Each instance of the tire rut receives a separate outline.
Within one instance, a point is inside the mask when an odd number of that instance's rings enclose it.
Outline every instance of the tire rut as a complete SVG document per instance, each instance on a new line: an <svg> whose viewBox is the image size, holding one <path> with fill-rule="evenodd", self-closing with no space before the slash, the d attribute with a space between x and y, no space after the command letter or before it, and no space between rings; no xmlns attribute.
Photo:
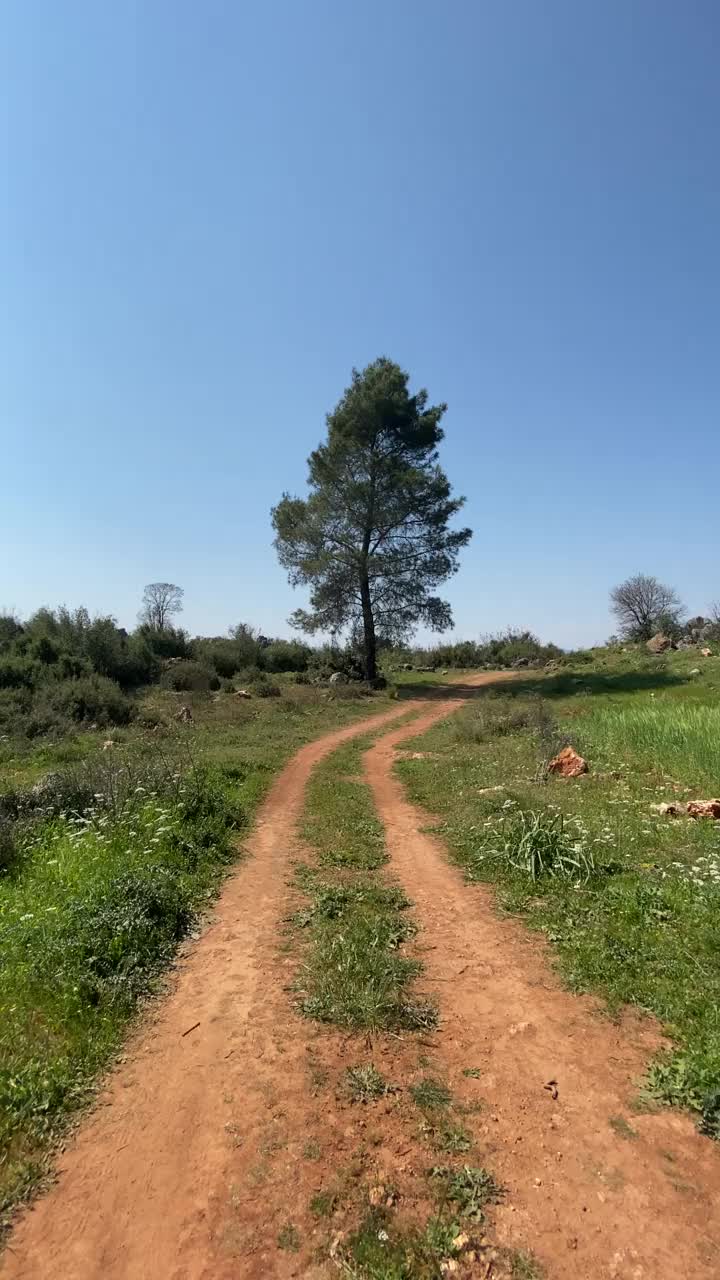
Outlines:
<svg viewBox="0 0 720 1280"><path fill-rule="evenodd" d="M720 1253L720 1151L712 1141L697 1134L689 1117L669 1110L631 1116L636 1138L621 1136L611 1125L630 1107L653 1050L662 1042L655 1024L630 1012L616 1023L607 1020L598 1001L568 993L553 972L550 949L514 919L498 917L491 891L466 884L441 841L423 830L432 820L410 804L394 772L395 748L457 709L456 700L438 704L411 724L385 734L365 755L366 772L386 834L391 868L412 897L425 948L423 986L437 995L442 1021L433 1048L451 1084L461 1081L464 1067L480 1067L478 1087L487 1106L482 1136L490 1169L507 1185L508 1195L493 1217L498 1236L505 1246L531 1248L552 1280L671 1280L681 1276L718 1280ZM552 1079L559 1085L557 1099L544 1087Z"/></svg>
<svg viewBox="0 0 720 1280"><path fill-rule="evenodd" d="M445 699L412 702L330 734L304 747L277 777L246 846L249 857L228 881L215 909L215 921L181 960L169 994L143 1023L93 1111L63 1155L58 1183L20 1219L0 1265L2 1280L139 1280L257 1280L261 1277L325 1277L338 1272L326 1262L329 1235L348 1215L331 1224L314 1222L308 1201L344 1169L349 1199L354 1184L400 1177L407 1208L423 1218L427 1153L408 1137L408 1118L393 1101L366 1118L331 1091L358 1050L358 1038L307 1022L294 1013L288 991L297 961L281 951L282 922L292 896L286 881L299 846L296 828L313 766L349 738L390 729L365 756L366 772L386 834L391 869L414 899L425 965L422 986L436 993L441 1014L440 1031L422 1038L457 1095L481 1094L487 1107L473 1126L491 1170L509 1190L493 1217L502 1244L534 1251L551 1280L667 1280L683 1274L705 1280L717 1277L720 1154L677 1112L632 1117L637 1139L620 1138L609 1122L626 1109L659 1037L651 1023L629 1015L618 1025L601 1018L598 1003L563 990L551 969L549 950L516 921L497 918L490 892L464 883L440 841L421 830L430 820L410 804L393 772L396 746L458 709L472 686L497 680L490 675L472 679ZM419 1053L411 1036L367 1043L390 1079L408 1082ZM299 1252L279 1251L277 1235L288 1223L298 1224ZM552 1077L560 1084L557 1101L543 1087ZM466 1067L480 1067L480 1081L463 1077ZM415 712L412 723L392 729L393 721ZM307 1163L309 1145L318 1147L318 1163Z"/></svg>
<svg viewBox="0 0 720 1280"><path fill-rule="evenodd" d="M20 1217L0 1263L2 1280L141 1280L220 1280L303 1274L294 1255L278 1253L276 1239L283 1222L307 1217L308 1179L297 1175L308 1133L320 1132L326 1156L337 1146L339 1115L331 1115L312 1083L316 1051L342 1062L342 1037L301 1020L294 1012L285 986L292 980L294 963L279 951L283 915L288 899L287 885L307 780L316 763L349 739L381 729L425 704L406 701L395 709L324 736L302 748L276 778L246 844L247 858L226 884L214 910L214 921L178 964L169 995L151 1010L79 1131L59 1161L59 1181Z"/></svg>

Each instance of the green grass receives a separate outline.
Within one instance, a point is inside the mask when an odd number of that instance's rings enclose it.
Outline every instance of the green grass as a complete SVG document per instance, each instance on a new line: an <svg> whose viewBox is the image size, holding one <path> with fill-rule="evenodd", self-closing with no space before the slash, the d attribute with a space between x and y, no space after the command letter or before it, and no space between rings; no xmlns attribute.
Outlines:
<svg viewBox="0 0 720 1280"><path fill-rule="evenodd" d="M437 1216L430 1219L423 1230L416 1227L402 1227L390 1212L375 1208L365 1218L358 1229L349 1238L340 1259L343 1274L355 1280L440 1280L445 1273L441 1265L459 1254L453 1242L460 1235L460 1225L450 1217Z"/></svg>
<svg viewBox="0 0 720 1280"><path fill-rule="evenodd" d="M398 768L414 799L441 818L441 830L468 878L495 884L504 908L521 913L530 925L543 931L555 948L561 972L572 989L600 992L614 1009L628 1002L659 1016L675 1043L675 1051L655 1062L647 1084L658 1097L696 1110L707 1133L720 1123L720 824L661 817L651 809L657 802L718 794L719 750L720 660L707 659L699 677L689 677L697 657L682 652L660 661L633 652L627 655L595 655L595 663L549 677L523 678L495 693L490 691L408 746L433 758L400 760ZM548 779L543 764L560 743L570 741L590 761L591 773L574 781Z"/></svg>
<svg viewBox="0 0 720 1280"><path fill-rule="evenodd" d="M97 758L106 739L112 739L125 750L142 759L155 760L159 752L171 752L188 746L194 755L208 762L235 767L242 801L255 804L264 793L278 768L303 744L330 730L391 708L392 704L386 693L360 698L352 685L335 690L297 685L281 677L282 697L241 700L229 693L209 694L188 693L174 694L154 686L139 701L139 719L127 727L95 730L83 729L57 739L8 739L0 742L0 787L30 783L49 771ZM190 706L194 719L190 726L179 725L174 718L181 705Z"/></svg>
<svg viewBox="0 0 720 1280"><path fill-rule="evenodd" d="M543 1280L543 1272L539 1264L531 1254L523 1250L511 1250L505 1252L505 1260L510 1268L511 1280Z"/></svg>
<svg viewBox="0 0 720 1280"><path fill-rule="evenodd" d="M653 769L660 765L669 776L687 779L695 787L705 787L712 796L720 789L720 704L679 706L676 701L658 701L656 705L623 709L609 708L593 717L583 734L583 746L596 757L612 761L630 756L645 768Z"/></svg>
<svg viewBox="0 0 720 1280"><path fill-rule="evenodd" d="M244 818L222 773L202 769L158 781L115 800L99 792L90 807L22 821L18 867L0 879L0 1017L0 1192L3 1212L31 1186L43 1148L73 1109L85 1098L95 1074L119 1045L126 1022L185 936L234 855L233 836Z"/></svg>
<svg viewBox="0 0 720 1280"><path fill-rule="evenodd" d="M330 762L317 770L309 785L306 810L302 833L304 838L314 849L317 861L321 867L342 868L371 871L381 867L387 860L383 830L368 799L367 788L360 778L353 779L353 772L361 770L360 747L350 743L333 754Z"/></svg>
<svg viewBox="0 0 720 1280"><path fill-rule="evenodd" d="M431 1176L438 1181L442 1189L443 1200L451 1204L457 1214L477 1224L484 1223L486 1206L503 1198L504 1189L485 1168L463 1165L460 1169L443 1166L438 1166L431 1171Z"/></svg>
<svg viewBox="0 0 720 1280"><path fill-rule="evenodd" d="M305 839L317 853L317 865L298 869L298 883L309 903L295 916L295 923L307 928L309 936L299 985L302 1011L309 1017L354 1029L421 1029L435 1024L434 1006L414 994L412 982L421 970L418 961L408 953L405 945L414 937L415 927L409 912L410 902L399 887L376 874L387 859L382 828L376 816L367 784L359 780L362 752L367 749L367 741L355 741L334 753L313 773L306 795Z"/></svg>
<svg viewBox="0 0 720 1280"><path fill-rule="evenodd" d="M352 1102L366 1102L375 1101L387 1095L391 1088L381 1074L371 1063L348 1068L345 1074L345 1082Z"/></svg>
<svg viewBox="0 0 720 1280"><path fill-rule="evenodd" d="M417 1106L424 1109L432 1109L448 1107L452 1099L451 1092L445 1084L431 1077L426 1077L410 1087L410 1093Z"/></svg>
<svg viewBox="0 0 720 1280"><path fill-rule="evenodd" d="M301 1243L299 1233L295 1225L291 1223L286 1223L280 1230L277 1237L277 1245L280 1250L295 1253L299 1251Z"/></svg>
<svg viewBox="0 0 720 1280"><path fill-rule="evenodd" d="M193 705L194 722L189 728L176 726L170 719L180 700L155 690L144 709L162 728L152 734L135 725L121 732L83 733L53 744L0 744L3 766L0 788L0 864L10 868L0 875L0 1208L3 1222L14 1204L33 1189L46 1171L53 1144L73 1112L89 1097L95 1079L121 1045L129 1020L212 898L230 864L240 856L238 839L278 769L304 741L391 705L384 698L324 700L315 690L298 688L284 698L248 703L182 694L182 701ZM39 795L29 788L50 769L53 774ZM100 743L109 736L119 744L103 753Z"/></svg>

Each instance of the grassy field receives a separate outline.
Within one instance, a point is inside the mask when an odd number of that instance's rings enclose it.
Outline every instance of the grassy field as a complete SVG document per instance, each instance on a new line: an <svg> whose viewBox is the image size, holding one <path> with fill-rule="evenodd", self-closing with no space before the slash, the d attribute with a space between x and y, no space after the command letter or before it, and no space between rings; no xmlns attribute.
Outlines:
<svg viewBox="0 0 720 1280"><path fill-rule="evenodd" d="M175 695L156 690L143 704L140 723L124 729L80 732L56 742L0 742L0 949L0 1205L3 1216L43 1178L52 1144L119 1046L139 1001L152 992L183 937L194 930L231 864L240 856L242 835L276 771L303 742L390 705L387 697L356 697L286 683L283 696L245 701L229 696ZM176 724L178 703L192 706L192 724Z"/></svg>
<svg viewBox="0 0 720 1280"><path fill-rule="evenodd" d="M704 1132L720 1137L720 823L662 816L652 806L666 801L709 797L720 794L720 658L700 659L701 672L694 652L659 657L600 654L591 662L550 675L531 674L481 695L458 714L408 745L433 756L399 761L398 768L414 799L440 818L443 836L469 879L493 883L503 908L521 914L532 927L542 930L555 949L560 970L571 988L603 994L612 1009L629 1002L658 1016L668 1031L675 1049L654 1062L647 1081L647 1096L693 1109ZM588 759L591 772L577 780L554 780L544 767L553 753L568 742Z"/></svg>

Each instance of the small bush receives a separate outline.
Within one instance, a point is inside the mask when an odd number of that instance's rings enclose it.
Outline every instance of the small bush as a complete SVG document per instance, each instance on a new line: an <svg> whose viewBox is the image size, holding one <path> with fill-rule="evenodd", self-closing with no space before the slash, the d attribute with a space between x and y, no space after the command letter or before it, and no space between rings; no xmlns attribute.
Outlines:
<svg viewBox="0 0 720 1280"><path fill-rule="evenodd" d="M236 687L241 687L248 688L259 681L263 681L267 678L261 668L255 665L246 665L239 668L236 674L234 682Z"/></svg>
<svg viewBox="0 0 720 1280"><path fill-rule="evenodd" d="M311 653L310 647L299 641L275 640L262 649L262 660L264 668L270 673L297 672L304 672L307 668Z"/></svg>
<svg viewBox="0 0 720 1280"><path fill-rule="evenodd" d="M42 725L46 722L50 727L59 720L81 723L95 723L99 726L128 724L135 716L135 706L122 692L118 684L106 677L94 674L76 679L64 680L43 685L33 703L32 713L37 732L44 732Z"/></svg>
<svg viewBox="0 0 720 1280"><path fill-rule="evenodd" d="M280 697L282 692L279 685L263 678L254 681L251 687L251 692L256 696L260 698Z"/></svg>
<svg viewBox="0 0 720 1280"><path fill-rule="evenodd" d="M0 731L8 733L24 733L26 728L26 722L32 703L32 694L29 688L0 688Z"/></svg>
<svg viewBox="0 0 720 1280"><path fill-rule="evenodd" d="M33 688L39 676L41 670L40 665L37 661L29 657L18 655L8 655L0 658L0 690L25 688L29 689Z"/></svg>
<svg viewBox="0 0 720 1280"><path fill-rule="evenodd" d="M166 627L160 629L144 624L137 629L135 636L145 642L151 651L157 658L164 659L175 658L188 659L192 658L192 647L187 633L181 628Z"/></svg>
<svg viewBox="0 0 720 1280"><path fill-rule="evenodd" d="M182 659L172 662L164 671L161 680L163 687L179 692L207 692L220 689L220 679L215 669L198 662L191 660Z"/></svg>
<svg viewBox="0 0 720 1280"><path fill-rule="evenodd" d="M433 1109L447 1107L451 1101L451 1092L445 1084L430 1077L426 1077L410 1087L410 1093L417 1106L426 1109Z"/></svg>

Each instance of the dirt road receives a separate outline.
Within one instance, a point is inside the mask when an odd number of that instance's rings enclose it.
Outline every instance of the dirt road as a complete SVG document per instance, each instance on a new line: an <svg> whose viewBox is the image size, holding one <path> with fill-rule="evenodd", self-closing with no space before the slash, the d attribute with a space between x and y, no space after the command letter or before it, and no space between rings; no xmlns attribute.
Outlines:
<svg viewBox="0 0 720 1280"><path fill-rule="evenodd" d="M516 921L496 915L490 890L465 884L440 842L423 831L430 820L409 803L393 771L394 748L449 713L455 704L445 702L410 725L384 735L366 756L367 774L386 833L392 868L413 898L426 949L424 986L436 992L442 1015L438 1046L452 1087L469 1063L480 1068L480 1092L490 1111L484 1128L488 1165L509 1188L494 1220L505 1244L530 1246L552 1280L676 1280L680 1277L715 1280L720 1276L720 1148L696 1132L690 1119L672 1111L635 1115L631 1104L658 1037L650 1024L628 1015L618 1025L603 1017L596 1002L565 992L553 974L548 949ZM544 1086L557 1082L557 1098Z"/></svg>
<svg viewBox="0 0 720 1280"><path fill-rule="evenodd" d="M679 1115L632 1116L633 1139L610 1122L624 1115L654 1041L632 1018L621 1028L599 1018L592 1003L561 991L540 944L513 921L496 918L486 892L465 886L436 841L422 833L423 818L410 806L392 772L394 745L459 707L457 694L451 700L403 703L393 711L334 733L302 749L273 784L248 847L249 858L229 881L216 907L216 921L185 955L170 994L135 1037L98 1106L62 1158L58 1183L20 1220L0 1265L2 1280L232 1280L338 1274L329 1264L311 1260L326 1231L307 1210L312 1195L345 1168L351 1181L388 1166L410 1185L427 1154L416 1153L390 1103L372 1135L369 1123L328 1088L357 1053L357 1038L314 1026L295 1015L287 989L297 963L282 951L282 920L292 896L287 884L306 784L314 765L343 741L374 730L391 729L367 755L368 776L387 832L392 866L413 897L426 948L424 986L435 986L443 1019L430 1047L452 1085L475 1088L489 1108L480 1118L487 1164L510 1189L496 1222L504 1242L532 1248L545 1264L549 1280L674 1280L678 1276L718 1280L720 1151ZM411 1038L375 1046L392 1079L417 1062ZM413 710L419 717L408 727L393 730L393 721ZM468 1082L461 1070L471 1064L481 1069L481 1080ZM559 1084L557 1101L542 1087L553 1077ZM291 1225L302 1242L295 1253ZM278 1250L283 1231L291 1248Z"/></svg>
<svg viewBox="0 0 720 1280"><path fill-rule="evenodd" d="M21 1220L0 1265L2 1280L188 1280L293 1274L294 1267L277 1251L268 1197L292 1218L297 1194L294 1168L307 1135L313 1100L308 1087L308 1047L312 1046L313 1029L293 1014L285 987L293 973L280 965L278 951L293 842L307 781L315 764L347 739L391 723L410 709L406 702L394 710L333 733L301 749L276 780L262 808L244 862L226 886L216 908L216 921L192 948L168 999L156 1009L154 1023L140 1032L96 1110L62 1159L59 1182ZM270 1159L282 1150L282 1162Z"/></svg>

